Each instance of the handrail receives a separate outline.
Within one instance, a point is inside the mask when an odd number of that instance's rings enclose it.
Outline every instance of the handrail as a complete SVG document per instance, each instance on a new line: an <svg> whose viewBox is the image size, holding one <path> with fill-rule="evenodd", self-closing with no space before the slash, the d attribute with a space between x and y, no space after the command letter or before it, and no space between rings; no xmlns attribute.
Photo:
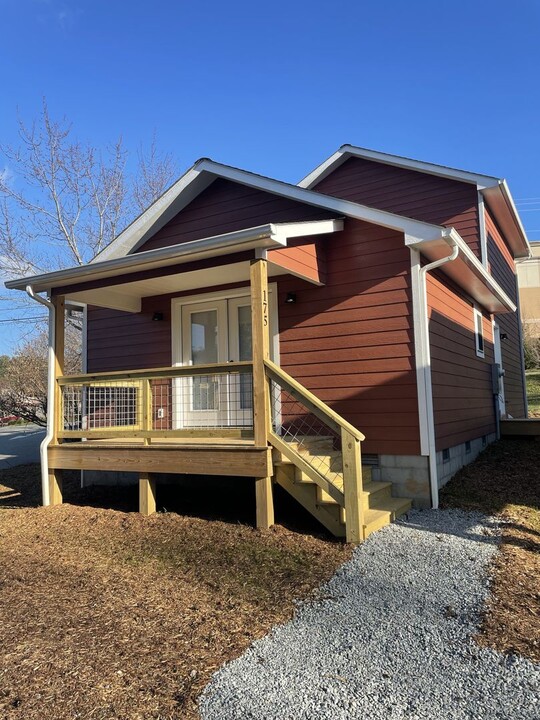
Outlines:
<svg viewBox="0 0 540 720"><path fill-rule="evenodd" d="M312 412L325 422L329 421L342 430L346 431L357 440L362 441L366 438L362 433L343 418L280 367L270 360L265 360L265 365L269 376L283 386L293 397L300 396L301 399Z"/></svg>
<svg viewBox="0 0 540 720"><path fill-rule="evenodd" d="M57 378L58 385L65 385L82 384L90 382L101 382L131 379L136 380L141 379L156 379L166 377L176 377L200 375L208 375L233 372L248 373L252 371L252 361L242 361L240 362L218 363L202 365L179 366L163 367L151 369L106 372L87 374L62 376Z"/></svg>

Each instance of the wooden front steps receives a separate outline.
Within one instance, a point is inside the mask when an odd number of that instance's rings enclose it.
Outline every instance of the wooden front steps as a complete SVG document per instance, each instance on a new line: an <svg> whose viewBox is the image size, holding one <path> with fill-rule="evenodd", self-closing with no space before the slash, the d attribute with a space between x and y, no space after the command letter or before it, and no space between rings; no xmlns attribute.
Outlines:
<svg viewBox="0 0 540 720"><path fill-rule="evenodd" d="M341 452L331 449L332 438L313 438L313 444L310 438L304 438L289 444L305 459L309 458L321 463L321 467L327 468L332 478L332 484L339 492L332 492L333 497L327 492L290 459L274 451L274 480L292 496L328 530L337 537L346 537L346 515L343 491L343 476L341 468ZM410 510L412 500L392 497L392 484L388 482L376 482L371 479L371 467L362 465L362 474L363 482L362 495L364 539Z"/></svg>

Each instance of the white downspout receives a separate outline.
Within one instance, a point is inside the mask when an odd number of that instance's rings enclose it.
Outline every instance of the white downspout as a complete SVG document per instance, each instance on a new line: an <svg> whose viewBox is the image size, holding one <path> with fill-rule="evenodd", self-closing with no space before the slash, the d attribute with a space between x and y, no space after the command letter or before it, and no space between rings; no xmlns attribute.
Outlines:
<svg viewBox="0 0 540 720"><path fill-rule="evenodd" d="M425 388L429 457L429 469L432 506L436 510L439 505L439 494L437 472L435 433L431 373L431 365L429 335L429 325L426 276L428 272L456 259L459 253L459 248L452 236L443 238L452 249L451 254L425 265L419 269L419 287L421 306L420 321L421 325L420 330L423 354L424 373L423 373Z"/></svg>
<svg viewBox="0 0 540 720"><path fill-rule="evenodd" d="M26 290L27 294L34 300L47 307L49 311L48 338L48 380L47 385L48 389L47 412L47 432L40 446L41 473L42 489L42 502L44 507L50 505L48 474L48 465L47 452L48 446L53 437L54 421L55 374L54 373L55 357L54 353L55 337L55 305L47 299L35 294L32 285L27 285Z"/></svg>

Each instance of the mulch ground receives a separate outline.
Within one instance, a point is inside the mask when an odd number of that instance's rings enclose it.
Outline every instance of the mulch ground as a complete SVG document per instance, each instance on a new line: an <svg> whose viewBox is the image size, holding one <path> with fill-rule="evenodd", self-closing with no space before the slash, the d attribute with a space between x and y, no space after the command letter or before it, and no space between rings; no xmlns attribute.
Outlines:
<svg viewBox="0 0 540 720"><path fill-rule="evenodd" d="M188 492L179 500L172 489L162 491L168 505L185 512L161 512L147 519L137 515L135 489L79 489L76 474L67 479L64 495L70 504L52 508L35 507L39 501L39 469L33 465L0 472L0 717L7 720L59 720L79 718L97 720L164 720L197 718L196 699L214 671L225 662L240 655L249 644L292 616L294 604L330 577L350 555L350 548L325 538L279 525L267 533L233 521L238 508L225 493L210 504L208 489ZM250 521L252 489L239 486L231 493L249 499L239 516Z"/></svg>
<svg viewBox="0 0 540 720"><path fill-rule="evenodd" d="M540 441L505 439L489 447L476 461L459 472L445 488L442 495L445 506L461 507L480 510L497 516L501 523L502 537L501 552L496 555L493 564L491 594L486 606L481 630L476 639L481 645L493 648L505 654L520 654L540 664Z"/></svg>

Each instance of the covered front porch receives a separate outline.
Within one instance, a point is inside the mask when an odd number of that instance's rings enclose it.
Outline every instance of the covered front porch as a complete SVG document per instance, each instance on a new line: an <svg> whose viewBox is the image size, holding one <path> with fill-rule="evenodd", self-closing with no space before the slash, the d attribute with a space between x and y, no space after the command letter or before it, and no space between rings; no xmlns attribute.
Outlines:
<svg viewBox="0 0 540 720"><path fill-rule="evenodd" d="M146 252L32 279L29 294L47 291L51 299L49 433L44 464L43 502L48 505L62 503L62 474L64 470L136 472L139 476L140 512L148 515L156 510L156 481L161 475L180 474L254 478L257 527L266 528L273 524L272 482L279 483L330 530L352 542L362 541L372 523L379 526L393 518L399 508L391 506L380 516L370 507L370 492L388 491L388 483L370 483L373 487L363 490L360 445L364 435L279 367L277 287L272 279L292 275L317 286L324 284L324 263L316 238L342 229L340 219L266 226ZM64 374L65 315L74 304L120 311L126 323L159 297L170 303L172 331L171 365L148 367L125 346L126 369L117 369L118 359L102 361L113 369L68 376ZM92 355L101 352L99 342L90 337ZM150 325L164 321L162 312L154 312Z"/></svg>

